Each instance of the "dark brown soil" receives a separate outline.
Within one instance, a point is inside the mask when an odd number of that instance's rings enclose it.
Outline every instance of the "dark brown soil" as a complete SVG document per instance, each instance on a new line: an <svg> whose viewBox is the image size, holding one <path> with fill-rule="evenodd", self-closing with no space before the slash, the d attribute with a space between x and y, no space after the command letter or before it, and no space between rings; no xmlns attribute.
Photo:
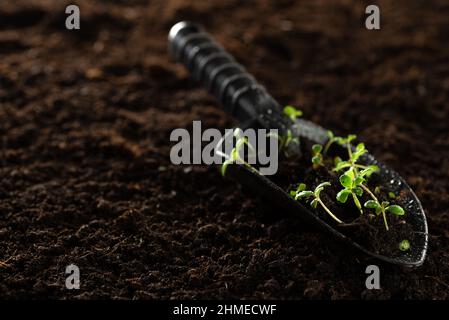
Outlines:
<svg viewBox="0 0 449 320"><path fill-rule="evenodd" d="M69 1L21 0L0 2L0 298L230 298L339 299L449 299L449 103L449 49L447 45L449 4L445 1L375 1L381 6L381 31L367 31L364 26L365 3L357 0L321 1L198 1L176 0L78 1L82 16L80 32L64 29L64 10ZM168 60L166 36L171 24L185 18L202 24L284 104L299 105L310 119L339 134L356 133L375 156L398 171L414 189L427 212L430 234L429 256L422 267L415 270L386 265L349 249L296 219L284 217L283 212L265 208L265 204L221 176L216 168L203 166L174 166L169 159L171 129L191 126L193 120L203 120L203 126L225 128L233 125L212 97L190 79L183 67ZM73 262L81 269L81 290L65 290L65 267ZM365 290L365 267L374 263L381 267L381 290Z"/></svg>

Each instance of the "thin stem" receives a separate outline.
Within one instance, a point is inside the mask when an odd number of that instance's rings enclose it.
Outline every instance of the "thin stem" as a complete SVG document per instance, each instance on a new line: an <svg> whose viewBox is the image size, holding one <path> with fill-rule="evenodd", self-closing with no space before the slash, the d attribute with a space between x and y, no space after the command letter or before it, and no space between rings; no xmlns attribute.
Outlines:
<svg viewBox="0 0 449 320"><path fill-rule="evenodd" d="M333 219L339 223L344 223L334 215L330 210L322 201L318 196L317 198L316 198L318 202L322 207Z"/></svg>
<svg viewBox="0 0 449 320"><path fill-rule="evenodd" d="M385 210L382 206L382 214L385 226L387 231L389 231L389 229L386 216L385 211Z"/></svg>
<svg viewBox="0 0 449 320"><path fill-rule="evenodd" d="M352 164L353 164L352 157L353 159L351 147L349 141L347 144L347 152L348 150L349 159L350 159Z"/></svg>
<svg viewBox="0 0 449 320"><path fill-rule="evenodd" d="M329 139L329 140L326 144L323 151L323 154L327 154L327 152L330 147L335 140L332 138L333 139Z"/></svg>
<svg viewBox="0 0 449 320"><path fill-rule="evenodd" d="M363 165L352 163L348 163L343 165L338 169L341 169L349 167L364 169L365 169L368 167ZM333 171L336 171L337 171L334 167Z"/></svg>
<svg viewBox="0 0 449 320"><path fill-rule="evenodd" d="M351 193L353 198L353 200L356 206L359 210L361 214L363 214L363 210L362 210L360 202L356 195L353 193Z"/></svg>
<svg viewBox="0 0 449 320"><path fill-rule="evenodd" d="M374 194L368 187L363 184L360 184L360 185L370 196L373 200L380 204L377 197Z"/></svg>
<svg viewBox="0 0 449 320"><path fill-rule="evenodd" d="M373 200L377 202L379 206L381 206L382 210L382 214L385 226L387 231L389 230L388 224L386 216L385 209L381 203L380 205L380 203L377 197L371 191L368 187L362 184L360 186L368 193Z"/></svg>

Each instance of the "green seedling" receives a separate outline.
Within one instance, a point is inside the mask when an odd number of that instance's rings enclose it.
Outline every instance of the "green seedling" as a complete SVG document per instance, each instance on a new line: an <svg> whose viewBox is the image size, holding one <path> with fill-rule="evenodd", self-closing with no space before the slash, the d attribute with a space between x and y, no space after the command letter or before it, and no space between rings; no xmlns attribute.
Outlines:
<svg viewBox="0 0 449 320"><path fill-rule="evenodd" d="M256 170L248 163L244 161L240 155L240 152L244 147L246 145L250 151L254 153L254 149L250 143L248 142L248 138L242 135L242 130L238 128L236 128L233 134L236 139L237 139L235 147L231 150L229 157L226 161L222 164L221 171L222 176L225 176L227 168L230 164L235 163L241 163L248 167L254 169L252 170Z"/></svg>
<svg viewBox="0 0 449 320"><path fill-rule="evenodd" d="M312 146L312 159L311 159L313 166L314 169L316 169L321 166L324 166L323 161L323 156L321 152L323 148L322 145L318 144L316 144Z"/></svg>
<svg viewBox="0 0 449 320"><path fill-rule="evenodd" d="M359 199L357 197L362 195L364 189L373 200L377 201L377 199L373 192L364 184L371 176L375 172L379 170L379 167L375 165L362 165L357 163L360 157L367 152L364 144L360 143L356 146L355 151L352 151L349 142L353 140L356 136L350 135L345 140L348 153L348 160L344 161L337 157L334 160L334 171L339 171L346 168L346 172L340 177L340 183L346 188L337 193L337 200L345 204L350 194L354 203L362 214L363 212ZM343 185L344 182L347 185Z"/></svg>
<svg viewBox="0 0 449 320"><path fill-rule="evenodd" d="M332 131L328 130L330 131L327 131L328 140L324 148L324 149L323 153L326 154L330 147L333 143L336 143L342 146L349 145L350 145L351 141L355 140L356 139L356 135L349 135L345 138L337 136L334 135Z"/></svg>
<svg viewBox="0 0 449 320"><path fill-rule="evenodd" d="M405 212L401 206L395 205L389 205L389 201L382 201L380 204L377 199L375 200L369 200L365 202L364 207L369 209L373 209L376 214L377 215L378 215L382 214L386 230L388 231L389 229L386 214L387 212L398 216L401 216L405 214Z"/></svg>
<svg viewBox="0 0 449 320"><path fill-rule="evenodd" d="M297 118L302 116L303 112L290 105L288 105L284 107L283 112L286 116L290 118L292 122L295 122Z"/></svg>
<svg viewBox="0 0 449 320"><path fill-rule="evenodd" d="M307 200L312 197L312 201L310 202L310 206L315 209L320 205L336 222L341 223L343 222L334 215L331 211L323 202L320 197L321 191L327 186L332 185L328 182L324 182L315 187L314 191L306 190L306 185L302 183L298 186L296 190L290 191L290 195L296 200L300 200L302 199Z"/></svg>
<svg viewBox="0 0 449 320"><path fill-rule="evenodd" d="M336 197L337 201L341 203L346 203L349 197L349 195L362 215L363 211L359 198L362 196L363 192L361 185L364 180L363 177L357 176L355 175L354 170L350 169L345 172L344 174L339 177L340 184L345 188L339 191Z"/></svg>
<svg viewBox="0 0 449 320"><path fill-rule="evenodd" d="M353 168L356 174L359 170L371 168L365 175L367 178L374 172L379 170L378 166L374 165L367 166L357 163L360 157L368 151L363 143L357 144L354 152L351 147L351 142L356 139L356 135L349 135L345 138L335 136L331 131L328 131L328 135L329 139L324 149L323 154L326 154L329 148L333 143L337 143L342 146L346 147L348 155L348 160L343 160L339 157L334 157L334 166L333 171L340 171L344 169L349 169Z"/></svg>
<svg viewBox="0 0 449 320"><path fill-rule="evenodd" d="M288 128L286 136L283 138L284 142L283 146L284 148L288 148L288 146L292 143L300 144L299 143L299 138L297 137L293 137L292 131L289 129Z"/></svg>
<svg viewBox="0 0 449 320"><path fill-rule="evenodd" d="M266 136L268 137L272 137L276 138L279 142L279 150L284 150L284 155L288 157L289 156L288 152L288 148L292 143L297 144L299 144L299 139L298 137L294 137L291 130L289 128L286 135L280 136L279 134L275 133L270 133Z"/></svg>
<svg viewBox="0 0 449 320"><path fill-rule="evenodd" d="M399 244L399 250L404 251L408 251L410 248L410 242L407 240L402 240Z"/></svg>
<svg viewBox="0 0 449 320"><path fill-rule="evenodd" d="M378 195L379 193L380 195L381 190L379 186L376 186L374 190L374 193Z"/></svg>
<svg viewBox="0 0 449 320"><path fill-rule="evenodd" d="M287 129L287 133L284 135L272 134L268 134L268 136L271 136L276 138L279 142L279 150L284 150L284 155L289 156L288 152L288 148L292 143L299 144L299 138L294 136L291 130L292 129ZM303 113L303 112L290 105L288 105L284 107L283 111L284 115L288 117L292 122L296 122L297 118L301 117ZM294 123L293 127L296 125Z"/></svg>
<svg viewBox="0 0 449 320"><path fill-rule="evenodd" d="M328 151L332 144L336 143L343 147L347 150L348 157L346 161L337 156L334 159L334 167L332 171L336 172L344 170L344 172L339 178L340 183L343 188L337 193L336 200L341 203L346 203L350 197L362 215L363 210L360 198L365 192L373 199L364 203L365 208L374 210L376 215L382 215L386 230L389 230L387 219L387 213L401 216L405 214L404 209L397 205L392 205L387 201L380 202L376 196L381 193L381 189L378 185L372 193L366 183L374 172L378 171L379 167L375 165L363 165L357 162L367 151L363 143L358 143L354 149L350 143L356 139L356 135L349 135L345 138L336 136L329 130L327 133L329 139L324 146L317 144L312 146L312 162L314 170L324 165L324 157ZM290 192L291 196L297 200L302 198L307 199L311 197L313 198L310 204L314 209L320 204L326 212L335 220L340 223L342 222L324 205L319 196L324 187L330 185L327 181L317 186L314 191L306 190L305 184L300 184L296 190ZM402 248L409 248L409 244L407 240L403 240ZM396 199L396 195L390 191L387 196L391 199ZM294 111L291 110L284 113L289 114Z"/></svg>
<svg viewBox="0 0 449 320"><path fill-rule="evenodd" d="M343 161L338 156L334 161L334 166L333 171L340 171L347 168L353 168L357 170L371 168L369 173L368 177L374 172L379 170L378 166L374 165L370 165L368 166L357 163L360 157L367 152L364 143L359 143L356 147L355 151L353 152L349 144L347 144L348 160Z"/></svg>

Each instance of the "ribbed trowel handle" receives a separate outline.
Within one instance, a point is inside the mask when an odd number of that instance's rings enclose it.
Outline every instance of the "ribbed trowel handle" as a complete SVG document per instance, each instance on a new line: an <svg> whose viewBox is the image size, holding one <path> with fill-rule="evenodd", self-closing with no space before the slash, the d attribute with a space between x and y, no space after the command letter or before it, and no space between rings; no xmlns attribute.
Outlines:
<svg viewBox="0 0 449 320"><path fill-rule="evenodd" d="M266 120L273 114L279 114L279 106L275 101L266 91L241 65L206 33L200 27L188 22L179 22L172 27L169 34L169 50L172 57L177 61L182 63L192 74L194 78L205 86L220 102L227 112L244 122L258 117L260 126L272 126L270 119ZM279 126L276 121L274 126Z"/></svg>

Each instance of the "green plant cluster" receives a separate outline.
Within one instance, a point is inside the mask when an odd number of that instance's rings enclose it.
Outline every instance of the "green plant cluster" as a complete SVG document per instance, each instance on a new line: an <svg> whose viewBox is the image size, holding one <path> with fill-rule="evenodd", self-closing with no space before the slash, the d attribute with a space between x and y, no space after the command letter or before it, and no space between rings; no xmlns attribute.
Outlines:
<svg viewBox="0 0 449 320"><path fill-rule="evenodd" d="M328 140L324 147L319 144L312 145L312 164L315 169L324 165L324 160L332 144L336 143L346 149L348 159L344 160L339 157L335 157L332 162L333 166L331 170L339 173L340 190L336 196L336 200L340 203L352 202L362 215L364 212L364 208L370 210L377 216L382 216L386 230L389 230L387 214L391 214L401 216L405 214L404 209L398 205L392 204L388 201L380 201L375 194L380 192L380 189L376 188L375 193L371 191L367 183L372 174L380 169L375 165L364 165L359 162L360 159L367 151L364 144L360 143L353 149L350 143L356 139L356 135L349 135L346 137L338 137L328 130ZM335 221L341 223L343 222L324 205L316 192L308 191L303 190L305 184L300 184L296 190L291 191L290 195L297 200L314 195L314 198ZM362 205L361 197L366 192L371 199L367 201ZM319 184L319 191L321 191L323 186L329 186L329 181ZM395 199L395 194L389 191L388 195L390 199Z"/></svg>
<svg viewBox="0 0 449 320"><path fill-rule="evenodd" d="M369 188L367 183L372 174L380 169L375 165L362 165L359 160L367 151L363 143L358 143L354 149L351 144L357 137L352 134L345 137L335 136L331 131L327 131L328 139L324 145L316 144L312 146L312 166L315 170L321 167L325 167L325 161L328 156L328 151L333 144L338 144L346 150L348 159L344 160L339 157L335 157L328 162L333 164L331 171L339 174L340 189L336 196L337 202L344 203L351 201L362 215L364 213L364 209L366 209L376 216L382 216L385 228L388 232L389 228L387 214L399 216L405 215L405 211L401 206L394 204L390 204L390 201L380 201L377 196L381 193L380 187L375 187L374 192ZM331 182L321 182L312 190L307 190L307 186L303 183L298 184L296 189L290 190L290 196L296 200L301 201L309 201L310 206L315 209L320 207L334 220L338 223L344 223L326 205L321 198L321 193L326 187L331 186ZM252 149L247 140L239 134L239 129L236 129L234 135L237 139L236 147L232 151L230 157L223 163L221 172L224 177L228 165L238 161L251 168L251 166L240 158L239 153L240 149L246 145ZM299 138L293 136L292 131L289 129L285 135L276 135L275 137L279 140L280 146L280 150L284 150L284 154L288 157L287 150L288 146L292 143L299 144ZM284 115L290 119L292 123L292 127L297 126L296 119L302 116L302 111L299 110L292 106L288 105L283 110ZM410 244L408 240L403 240L399 246L399 250L404 251L409 250ZM361 198L365 192L371 199L362 204ZM396 195L391 190L388 194L388 198L392 201L396 199Z"/></svg>

